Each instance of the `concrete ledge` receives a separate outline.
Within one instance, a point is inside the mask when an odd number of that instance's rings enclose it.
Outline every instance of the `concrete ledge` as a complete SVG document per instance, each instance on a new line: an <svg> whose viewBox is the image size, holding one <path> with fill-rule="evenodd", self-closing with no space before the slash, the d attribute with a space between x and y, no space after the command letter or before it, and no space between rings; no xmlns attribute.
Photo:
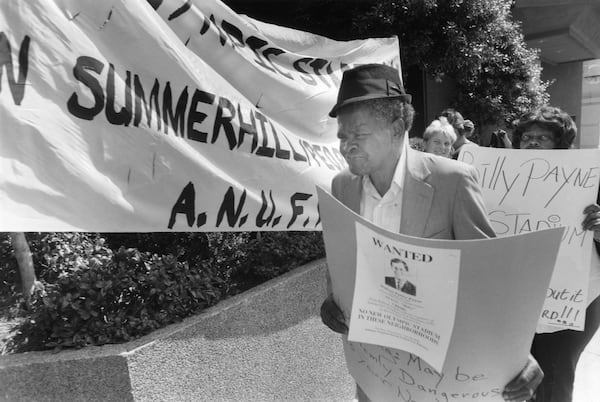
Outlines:
<svg viewBox="0 0 600 402"><path fill-rule="evenodd" d="M354 397L354 384L346 369L340 337L327 329L320 321L318 309L325 296L325 260L320 260L295 270L221 303L181 322L154 332L138 340L126 344L84 348L78 351L24 353L0 357L0 401L157 401L179 401L183 400L206 401L305 401L309 400L348 401Z"/></svg>

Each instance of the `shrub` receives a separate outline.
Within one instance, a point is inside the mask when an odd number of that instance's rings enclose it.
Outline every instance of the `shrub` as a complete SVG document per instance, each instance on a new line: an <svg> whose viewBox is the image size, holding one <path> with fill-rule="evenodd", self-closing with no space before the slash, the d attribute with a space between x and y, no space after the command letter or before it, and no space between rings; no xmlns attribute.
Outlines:
<svg viewBox="0 0 600 402"><path fill-rule="evenodd" d="M43 348L70 347L125 342L177 321L217 302L222 295L221 287L222 281L217 272L205 263L193 268L170 255L161 256L142 253L135 249L122 248L115 254L98 242L88 260L82 259L77 266L72 262L77 258L67 259L64 274L58 276L56 282L46 284L45 293L34 295L30 315L21 325L7 348L14 351L38 350Z"/></svg>
<svg viewBox="0 0 600 402"><path fill-rule="evenodd" d="M20 277L16 260L13 256L12 247L8 235L4 234L0 238L0 308L7 309L11 306L17 304L21 296Z"/></svg>
<svg viewBox="0 0 600 402"><path fill-rule="evenodd" d="M108 245L115 250L122 246L126 248L136 248L141 251L161 255L171 254L177 257L179 261L186 261L190 262L197 259L203 259L207 258L211 255L211 251L209 243L214 234L210 233L166 233L158 232L156 233L102 233L101 236L106 239Z"/></svg>
<svg viewBox="0 0 600 402"><path fill-rule="evenodd" d="M280 275L288 271L292 268L325 256L324 245L321 232L266 232L260 237L254 237L247 242L247 253L246 264L247 270L243 271L244 274L251 274L260 278L269 279Z"/></svg>
<svg viewBox="0 0 600 402"><path fill-rule="evenodd" d="M30 309L5 348L10 352L20 352L53 348L77 348L89 345L126 342L200 311L224 298L288 271L305 262L325 255L321 232L275 232L257 233L241 232L237 233L191 233L107 234L108 242L103 235L92 233L43 233L27 234L38 278L45 284L45 292L33 294ZM16 264L10 253L10 244L0 237L0 278L6 284L15 280ZM18 294L13 282L12 293Z"/></svg>

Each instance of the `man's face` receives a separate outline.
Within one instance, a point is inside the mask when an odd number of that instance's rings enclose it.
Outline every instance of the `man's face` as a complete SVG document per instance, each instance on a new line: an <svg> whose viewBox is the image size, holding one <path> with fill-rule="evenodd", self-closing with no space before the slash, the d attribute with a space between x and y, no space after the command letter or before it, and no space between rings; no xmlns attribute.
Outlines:
<svg viewBox="0 0 600 402"><path fill-rule="evenodd" d="M392 262L392 268L394 272L396 279L405 279L406 275L406 273L404 265L400 262Z"/></svg>
<svg viewBox="0 0 600 402"><path fill-rule="evenodd" d="M359 105L349 105L338 112L338 137L340 141L340 151L347 162L352 173L358 175L369 175L384 170L398 161L394 156L399 154L402 136L393 136L393 125L375 117L370 109Z"/></svg>
<svg viewBox="0 0 600 402"><path fill-rule="evenodd" d="M442 132L438 132L431 137L425 144L425 152L432 153L440 156L449 157L452 147L452 142L450 138L446 134Z"/></svg>
<svg viewBox="0 0 600 402"><path fill-rule="evenodd" d="M554 149L556 145L554 140L554 136L552 132L546 128L538 125L532 125L522 134L521 139L520 145L520 149Z"/></svg>

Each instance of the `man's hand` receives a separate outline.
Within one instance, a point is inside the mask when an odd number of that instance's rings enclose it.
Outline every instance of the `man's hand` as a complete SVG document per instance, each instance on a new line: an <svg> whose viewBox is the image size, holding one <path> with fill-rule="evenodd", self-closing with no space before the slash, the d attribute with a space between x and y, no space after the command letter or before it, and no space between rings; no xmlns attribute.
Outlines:
<svg viewBox="0 0 600 402"><path fill-rule="evenodd" d="M338 306L333 299L332 295L329 295L325 300L322 305L320 311L322 322L328 327L335 332L342 334L348 334L348 329L345 318L342 311Z"/></svg>
<svg viewBox="0 0 600 402"><path fill-rule="evenodd" d="M591 204L586 207L583 212L586 215L582 224L584 230L588 230L595 231L594 237L596 238L599 234L600 230L600 206L596 204Z"/></svg>
<svg viewBox="0 0 600 402"><path fill-rule="evenodd" d="M542 381L544 374L537 362L530 354L527 363L519 375L509 382L505 387L502 395L505 400L511 402L522 402L532 398L537 388Z"/></svg>

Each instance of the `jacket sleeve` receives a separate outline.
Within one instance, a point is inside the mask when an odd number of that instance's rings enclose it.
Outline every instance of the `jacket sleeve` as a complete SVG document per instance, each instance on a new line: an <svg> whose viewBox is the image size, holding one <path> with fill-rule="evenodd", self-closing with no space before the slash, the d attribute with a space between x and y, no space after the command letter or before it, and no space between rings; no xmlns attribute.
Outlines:
<svg viewBox="0 0 600 402"><path fill-rule="evenodd" d="M488 218L488 214L484 202L480 186L477 181L475 169L471 166L466 166L466 171L457 185L456 192L453 215L453 230L454 238L458 240L476 239L496 237L495 233Z"/></svg>

